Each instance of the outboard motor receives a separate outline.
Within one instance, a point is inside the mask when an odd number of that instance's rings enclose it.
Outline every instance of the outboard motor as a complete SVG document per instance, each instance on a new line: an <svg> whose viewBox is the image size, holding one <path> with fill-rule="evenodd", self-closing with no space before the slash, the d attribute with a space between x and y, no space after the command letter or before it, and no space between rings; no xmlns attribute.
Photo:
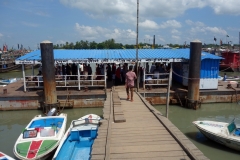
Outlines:
<svg viewBox="0 0 240 160"><path fill-rule="evenodd" d="M48 113L47 116L56 116L57 114L57 109L56 108L52 108Z"/></svg>

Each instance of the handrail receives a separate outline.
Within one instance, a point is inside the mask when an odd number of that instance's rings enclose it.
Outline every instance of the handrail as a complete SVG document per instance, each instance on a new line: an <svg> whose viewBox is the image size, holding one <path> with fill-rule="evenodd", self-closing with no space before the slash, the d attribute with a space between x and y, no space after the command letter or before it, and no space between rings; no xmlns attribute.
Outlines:
<svg viewBox="0 0 240 160"><path fill-rule="evenodd" d="M160 75L169 75L169 73L156 73L158 74L154 73L156 74L146 74L145 73L144 80L144 90L146 85L147 87L148 85L151 86L156 85L154 86L161 85L168 85L168 78L159 78L160 77L162 76ZM166 83L160 83L158 82L162 80L166 80ZM146 76L151 76L151 79L146 79L145 77L148 77ZM155 83L148 83L146 82L150 81L157 82ZM158 78L157 78L153 78L153 76L158 76Z"/></svg>
<svg viewBox="0 0 240 160"><path fill-rule="evenodd" d="M106 85L106 75L57 75L55 76L56 86L57 88L66 87L75 87L79 88L80 86L89 87L105 87ZM43 76L25 76L26 82L25 80L26 89L29 88L43 88ZM101 79L99 80L94 79L94 77L101 77ZM32 84L34 85L27 85L29 84L33 83ZM89 77L91 78L88 78Z"/></svg>

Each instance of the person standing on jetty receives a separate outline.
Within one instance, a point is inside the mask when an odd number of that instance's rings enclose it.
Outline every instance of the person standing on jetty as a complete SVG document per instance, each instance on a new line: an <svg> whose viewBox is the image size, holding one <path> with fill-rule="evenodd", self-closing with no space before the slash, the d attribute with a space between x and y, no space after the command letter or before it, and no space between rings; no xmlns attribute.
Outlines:
<svg viewBox="0 0 240 160"><path fill-rule="evenodd" d="M133 101L133 95L134 81L137 77L136 76L135 72L132 71L133 67L134 66L129 66L129 69L127 73L126 72L125 84L127 95L127 100L130 100L129 93L129 89L131 93L131 101Z"/></svg>

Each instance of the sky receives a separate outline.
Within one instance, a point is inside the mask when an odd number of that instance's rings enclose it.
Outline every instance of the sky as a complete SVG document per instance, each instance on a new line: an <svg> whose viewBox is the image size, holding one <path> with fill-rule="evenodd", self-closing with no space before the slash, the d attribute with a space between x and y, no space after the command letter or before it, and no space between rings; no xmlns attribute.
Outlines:
<svg viewBox="0 0 240 160"><path fill-rule="evenodd" d="M240 20L240 0L146 0L139 0L139 15L137 12L137 0L0 0L0 49L5 43L9 48L18 49L18 44L24 48L33 50L37 49L44 40L48 40L55 44L75 43L82 40L91 42L94 41L99 43L109 39L114 39L116 43L129 44L136 44L137 34L137 25L138 23L138 43L147 43L152 44L154 35L155 35L155 43L163 45L170 44L190 44L190 41L199 40L204 44L220 43L220 39L224 43L228 43L239 44ZM137 14L139 17L137 23ZM216 42L214 40L215 36Z"/></svg>

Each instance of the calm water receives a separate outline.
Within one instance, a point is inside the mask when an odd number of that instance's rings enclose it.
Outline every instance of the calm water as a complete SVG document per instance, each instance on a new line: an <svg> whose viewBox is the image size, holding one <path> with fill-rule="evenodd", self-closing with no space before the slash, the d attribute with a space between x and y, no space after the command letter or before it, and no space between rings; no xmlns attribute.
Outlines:
<svg viewBox="0 0 240 160"><path fill-rule="evenodd" d="M23 78L23 76L22 71L12 71L10 72L4 73L0 73L0 79L4 79L15 78ZM33 73L32 69L28 69L26 70L25 71L25 75L28 76L32 75ZM38 73L38 69L34 69L34 75L37 75Z"/></svg>
<svg viewBox="0 0 240 160"><path fill-rule="evenodd" d="M13 150L14 145L17 139L22 131L35 115L42 114L42 111L38 110L28 110L26 111L1 111L0 114L0 151L4 152L10 156L14 157ZM102 117L103 113L102 112L102 108L91 108L85 109L87 108L82 108L80 109L67 109L63 111L63 113L67 113L67 129L70 125L71 121L79 118L83 116L91 113L96 114Z"/></svg>
<svg viewBox="0 0 240 160"><path fill-rule="evenodd" d="M240 159L240 152L235 151L205 138L199 131L192 123L192 121L199 120L209 120L229 122L235 118L236 122L240 125L240 105L233 103L214 103L212 104L203 104L200 109L196 110L189 109L178 106L172 105L169 108L169 120L181 131L203 152L205 156L212 160L227 160ZM159 106L155 106L155 108L165 115L166 111L166 105L161 105Z"/></svg>

